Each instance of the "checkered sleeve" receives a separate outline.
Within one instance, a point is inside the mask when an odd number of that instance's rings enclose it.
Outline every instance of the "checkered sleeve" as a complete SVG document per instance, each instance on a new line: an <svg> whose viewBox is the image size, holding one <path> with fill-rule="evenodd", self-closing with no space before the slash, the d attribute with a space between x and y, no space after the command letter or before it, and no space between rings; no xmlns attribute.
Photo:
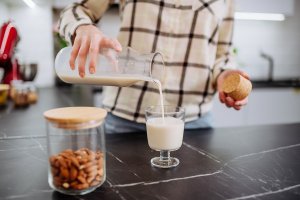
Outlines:
<svg viewBox="0 0 300 200"><path fill-rule="evenodd" d="M218 42L217 43L216 59L213 68L213 80L215 86L216 84L217 79L221 72L227 69L230 69L235 68L235 63L233 54L232 49L232 39L233 35L234 19L234 0L226 0L226 9L224 17L220 25Z"/></svg>
<svg viewBox="0 0 300 200"><path fill-rule="evenodd" d="M74 37L74 34L78 26L82 25L89 24L97 23L98 21L107 9L109 5L109 0L84 0L80 3L76 3L72 4L64 9L61 14L59 22L59 34L63 37L71 44Z"/></svg>

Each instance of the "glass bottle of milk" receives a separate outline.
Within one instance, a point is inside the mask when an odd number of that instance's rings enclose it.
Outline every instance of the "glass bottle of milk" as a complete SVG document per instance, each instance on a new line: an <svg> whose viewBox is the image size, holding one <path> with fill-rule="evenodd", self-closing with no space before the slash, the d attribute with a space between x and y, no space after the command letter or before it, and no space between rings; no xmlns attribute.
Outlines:
<svg viewBox="0 0 300 200"><path fill-rule="evenodd" d="M72 47L65 47L57 55L55 59L55 69L58 76L64 82L76 84L87 84L109 86L116 86L123 87L130 86L139 81L154 81L156 82L163 79L164 73L164 68L163 55L157 52L155 53L144 54L140 53L129 47L123 47L121 52L117 53L111 49L105 49L99 54L95 72L94 74L89 73L88 67L90 62L89 55L87 58L85 70L85 75L83 78L79 76L78 69L78 58L75 62L75 70L72 70L69 64L70 54L71 56Z"/></svg>

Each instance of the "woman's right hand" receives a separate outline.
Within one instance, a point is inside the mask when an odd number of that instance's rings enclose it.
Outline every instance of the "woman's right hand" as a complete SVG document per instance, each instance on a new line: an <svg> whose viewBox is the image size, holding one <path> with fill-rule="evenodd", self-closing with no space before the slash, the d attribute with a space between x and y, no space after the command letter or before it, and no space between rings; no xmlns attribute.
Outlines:
<svg viewBox="0 0 300 200"><path fill-rule="evenodd" d="M91 74L95 73L97 61L98 59L98 55L101 49L105 48L109 48L113 49L119 53L122 49L120 43L116 39L112 39L105 37L99 29L93 25L80 25L76 31L76 35L72 49L71 56L69 62L71 69L75 71L75 62L78 58L78 71L80 76L83 77L85 76L85 71L87 56L88 54L90 57L90 63L88 63L89 71Z"/></svg>

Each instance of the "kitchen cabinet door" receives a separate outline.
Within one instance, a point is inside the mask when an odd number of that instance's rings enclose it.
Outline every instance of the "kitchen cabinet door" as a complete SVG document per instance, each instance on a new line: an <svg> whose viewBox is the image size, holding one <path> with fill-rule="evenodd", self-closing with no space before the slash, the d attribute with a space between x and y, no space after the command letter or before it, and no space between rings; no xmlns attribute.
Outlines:
<svg viewBox="0 0 300 200"><path fill-rule="evenodd" d="M284 14L288 16L293 15L294 9L294 0L236 0L236 10L239 12L247 12L266 13L279 13Z"/></svg>
<svg viewBox="0 0 300 200"><path fill-rule="evenodd" d="M279 124L300 122L300 91L292 88L269 88L267 89L254 89L251 94L249 98L249 102L247 106L243 109L239 111L235 111L234 109L229 109L220 103L216 95L214 101L214 106L212 111L215 121L215 127L226 127L254 125L275 124Z"/></svg>

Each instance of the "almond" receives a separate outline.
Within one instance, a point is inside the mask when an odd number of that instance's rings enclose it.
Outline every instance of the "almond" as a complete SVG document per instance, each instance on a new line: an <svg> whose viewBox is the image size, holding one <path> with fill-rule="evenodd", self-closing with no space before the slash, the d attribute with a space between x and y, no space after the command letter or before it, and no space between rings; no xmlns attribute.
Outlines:
<svg viewBox="0 0 300 200"><path fill-rule="evenodd" d="M76 168L75 167L71 167L70 172L70 180L72 180L72 181L76 179L78 174L78 172Z"/></svg>
<svg viewBox="0 0 300 200"><path fill-rule="evenodd" d="M72 181L70 185L73 189L74 188L79 184L81 184L77 181L73 181L73 183Z"/></svg>
<svg viewBox="0 0 300 200"><path fill-rule="evenodd" d="M60 166L66 168L67 168L67 164L64 159L63 157L59 156L58 157L58 161Z"/></svg>
<svg viewBox="0 0 300 200"><path fill-rule="evenodd" d="M69 183L66 182L62 184L63 187L67 189L70 187Z"/></svg>
<svg viewBox="0 0 300 200"><path fill-rule="evenodd" d="M102 179L100 175L97 175L95 179L98 181L102 181L100 180Z"/></svg>
<svg viewBox="0 0 300 200"><path fill-rule="evenodd" d="M79 162L78 161L75 157L72 156L68 158L70 159L70 160L75 167L79 168L80 166Z"/></svg>
<svg viewBox="0 0 300 200"><path fill-rule="evenodd" d="M82 176L78 176L77 179L78 180L82 183L85 184L83 183L87 183L86 179Z"/></svg>
<svg viewBox="0 0 300 200"><path fill-rule="evenodd" d="M99 176L103 176L103 168L99 169L98 169L97 173Z"/></svg>
<svg viewBox="0 0 300 200"><path fill-rule="evenodd" d="M87 162L84 166L83 168L88 168L92 166L93 164L93 162L89 161L91 162Z"/></svg>
<svg viewBox="0 0 300 200"><path fill-rule="evenodd" d="M51 167L51 172L53 177L54 176L58 175L59 171L56 167Z"/></svg>
<svg viewBox="0 0 300 200"><path fill-rule="evenodd" d="M69 172L67 168L61 167L60 168L60 174L63 178L68 179L69 177Z"/></svg>
<svg viewBox="0 0 300 200"><path fill-rule="evenodd" d="M87 183L91 184L91 183L95 178L95 176L88 176L87 181Z"/></svg>
<svg viewBox="0 0 300 200"><path fill-rule="evenodd" d="M89 172L88 175L90 177L95 177L98 173L98 171L96 170Z"/></svg>
<svg viewBox="0 0 300 200"><path fill-rule="evenodd" d="M75 189L82 190L87 188L90 186L86 183L82 184L79 184L74 187Z"/></svg>
<svg viewBox="0 0 300 200"><path fill-rule="evenodd" d="M95 180L91 183L90 184L91 187L98 185L100 182L100 181Z"/></svg>
<svg viewBox="0 0 300 200"><path fill-rule="evenodd" d="M92 165L94 166L91 166L87 168L83 169L88 173L90 173L94 171L98 171L97 170L98 167L96 165Z"/></svg>

